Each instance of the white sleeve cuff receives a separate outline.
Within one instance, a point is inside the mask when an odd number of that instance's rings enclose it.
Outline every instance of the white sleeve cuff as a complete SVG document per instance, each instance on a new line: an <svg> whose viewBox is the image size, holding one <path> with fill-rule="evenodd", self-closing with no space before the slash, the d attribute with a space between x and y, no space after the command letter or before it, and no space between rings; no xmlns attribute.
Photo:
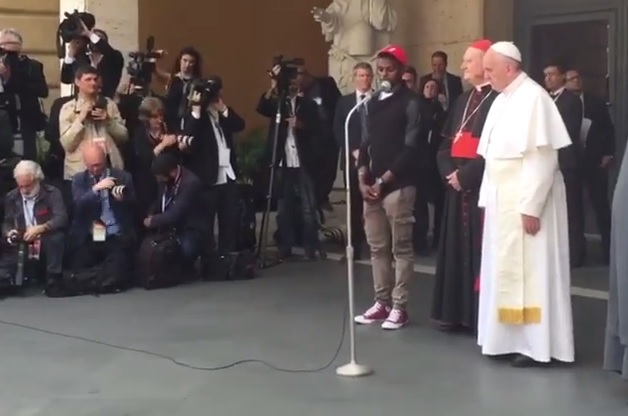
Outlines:
<svg viewBox="0 0 628 416"><path fill-rule="evenodd" d="M68 56L67 55L64 59L64 64L72 65L75 61L75 58Z"/></svg>
<svg viewBox="0 0 628 416"><path fill-rule="evenodd" d="M227 116L228 118L229 112L228 108L227 107L221 114L222 116L226 118Z"/></svg>
<svg viewBox="0 0 628 416"><path fill-rule="evenodd" d="M98 43L101 39L99 36L93 33L91 33L89 37L90 42L94 44Z"/></svg>
<svg viewBox="0 0 628 416"><path fill-rule="evenodd" d="M201 114L199 110L192 110L192 116L196 119L200 119Z"/></svg>

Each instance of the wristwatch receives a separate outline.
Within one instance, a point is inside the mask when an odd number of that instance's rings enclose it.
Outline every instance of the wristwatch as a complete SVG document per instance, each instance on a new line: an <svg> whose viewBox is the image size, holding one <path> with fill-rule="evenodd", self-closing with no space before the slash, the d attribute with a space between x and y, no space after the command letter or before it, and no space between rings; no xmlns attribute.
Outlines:
<svg viewBox="0 0 628 416"><path fill-rule="evenodd" d="M377 177L375 180L375 185L380 186L384 184L384 180L380 177Z"/></svg>

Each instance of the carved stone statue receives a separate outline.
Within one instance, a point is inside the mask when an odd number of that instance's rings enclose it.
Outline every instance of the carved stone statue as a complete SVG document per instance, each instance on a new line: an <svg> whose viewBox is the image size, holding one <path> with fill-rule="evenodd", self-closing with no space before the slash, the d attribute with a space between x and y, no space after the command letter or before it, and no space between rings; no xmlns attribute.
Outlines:
<svg viewBox="0 0 628 416"><path fill-rule="evenodd" d="M372 62L378 50L389 44L391 34L397 26L397 14L390 4L389 0L335 0L325 9L315 8L311 11L315 20L321 24L322 32L327 42L331 42L329 54L329 75L335 79L341 91L346 94L352 90L351 85L352 69L355 64L362 61Z"/></svg>

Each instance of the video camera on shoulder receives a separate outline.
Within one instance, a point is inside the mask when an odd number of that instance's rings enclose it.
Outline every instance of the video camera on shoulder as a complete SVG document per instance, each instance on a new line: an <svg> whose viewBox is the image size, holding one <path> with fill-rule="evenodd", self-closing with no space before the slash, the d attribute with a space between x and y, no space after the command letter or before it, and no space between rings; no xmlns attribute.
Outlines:
<svg viewBox="0 0 628 416"><path fill-rule="evenodd" d="M64 14L65 18L60 23L57 30L57 47L58 57L62 59L65 54L65 49L64 45L82 36L82 27L81 22L86 26L88 30L92 30L95 26L96 20L93 14L85 12L80 12L76 9L71 13L65 12Z"/></svg>
<svg viewBox="0 0 628 416"><path fill-rule="evenodd" d="M289 90L290 83L298 74L298 68L305 63L304 59L300 58L288 59L283 56L285 55L279 55L274 57L273 56L271 69L268 72L269 76L276 81L277 87L279 93L285 93ZM277 66L281 67L279 73L275 74L272 69Z"/></svg>
<svg viewBox="0 0 628 416"><path fill-rule="evenodd" d="M199 79L192 81L190 92L187 99L190 106L196 104L204 108L210 103L217 101L220 97L220 93L223 87L223 83L221 78L217 76L212 76L206 79ZM196 103L192 102L192 97L196 94L194 93L200 94L200 102Z"/></svg>
<svg viewBox="0 0 628 416"><path fill-rule="evenodd" d="M126 70L130 78L130 82L136 87L134 92L144 96L149 91L156 62L163 56L163 51L159 50L155 50L155 40L154 36L149 36L146 41L145 51L130 52L128 56L131 58L127 65Z"/></svg>

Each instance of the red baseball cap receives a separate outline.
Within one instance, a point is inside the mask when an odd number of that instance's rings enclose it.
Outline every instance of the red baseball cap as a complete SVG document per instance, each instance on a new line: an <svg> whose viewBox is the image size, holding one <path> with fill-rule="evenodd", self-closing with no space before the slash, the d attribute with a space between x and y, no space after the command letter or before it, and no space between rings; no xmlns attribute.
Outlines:
<svg viewBox="0 0 628 416"><path fill-rule="evenodd" d="M408 61L407 54L403 48L397 45L388 45L379 51L376 55L379 57L383 55L387 55L392 57L403 65L407 67Z"/></svg>

